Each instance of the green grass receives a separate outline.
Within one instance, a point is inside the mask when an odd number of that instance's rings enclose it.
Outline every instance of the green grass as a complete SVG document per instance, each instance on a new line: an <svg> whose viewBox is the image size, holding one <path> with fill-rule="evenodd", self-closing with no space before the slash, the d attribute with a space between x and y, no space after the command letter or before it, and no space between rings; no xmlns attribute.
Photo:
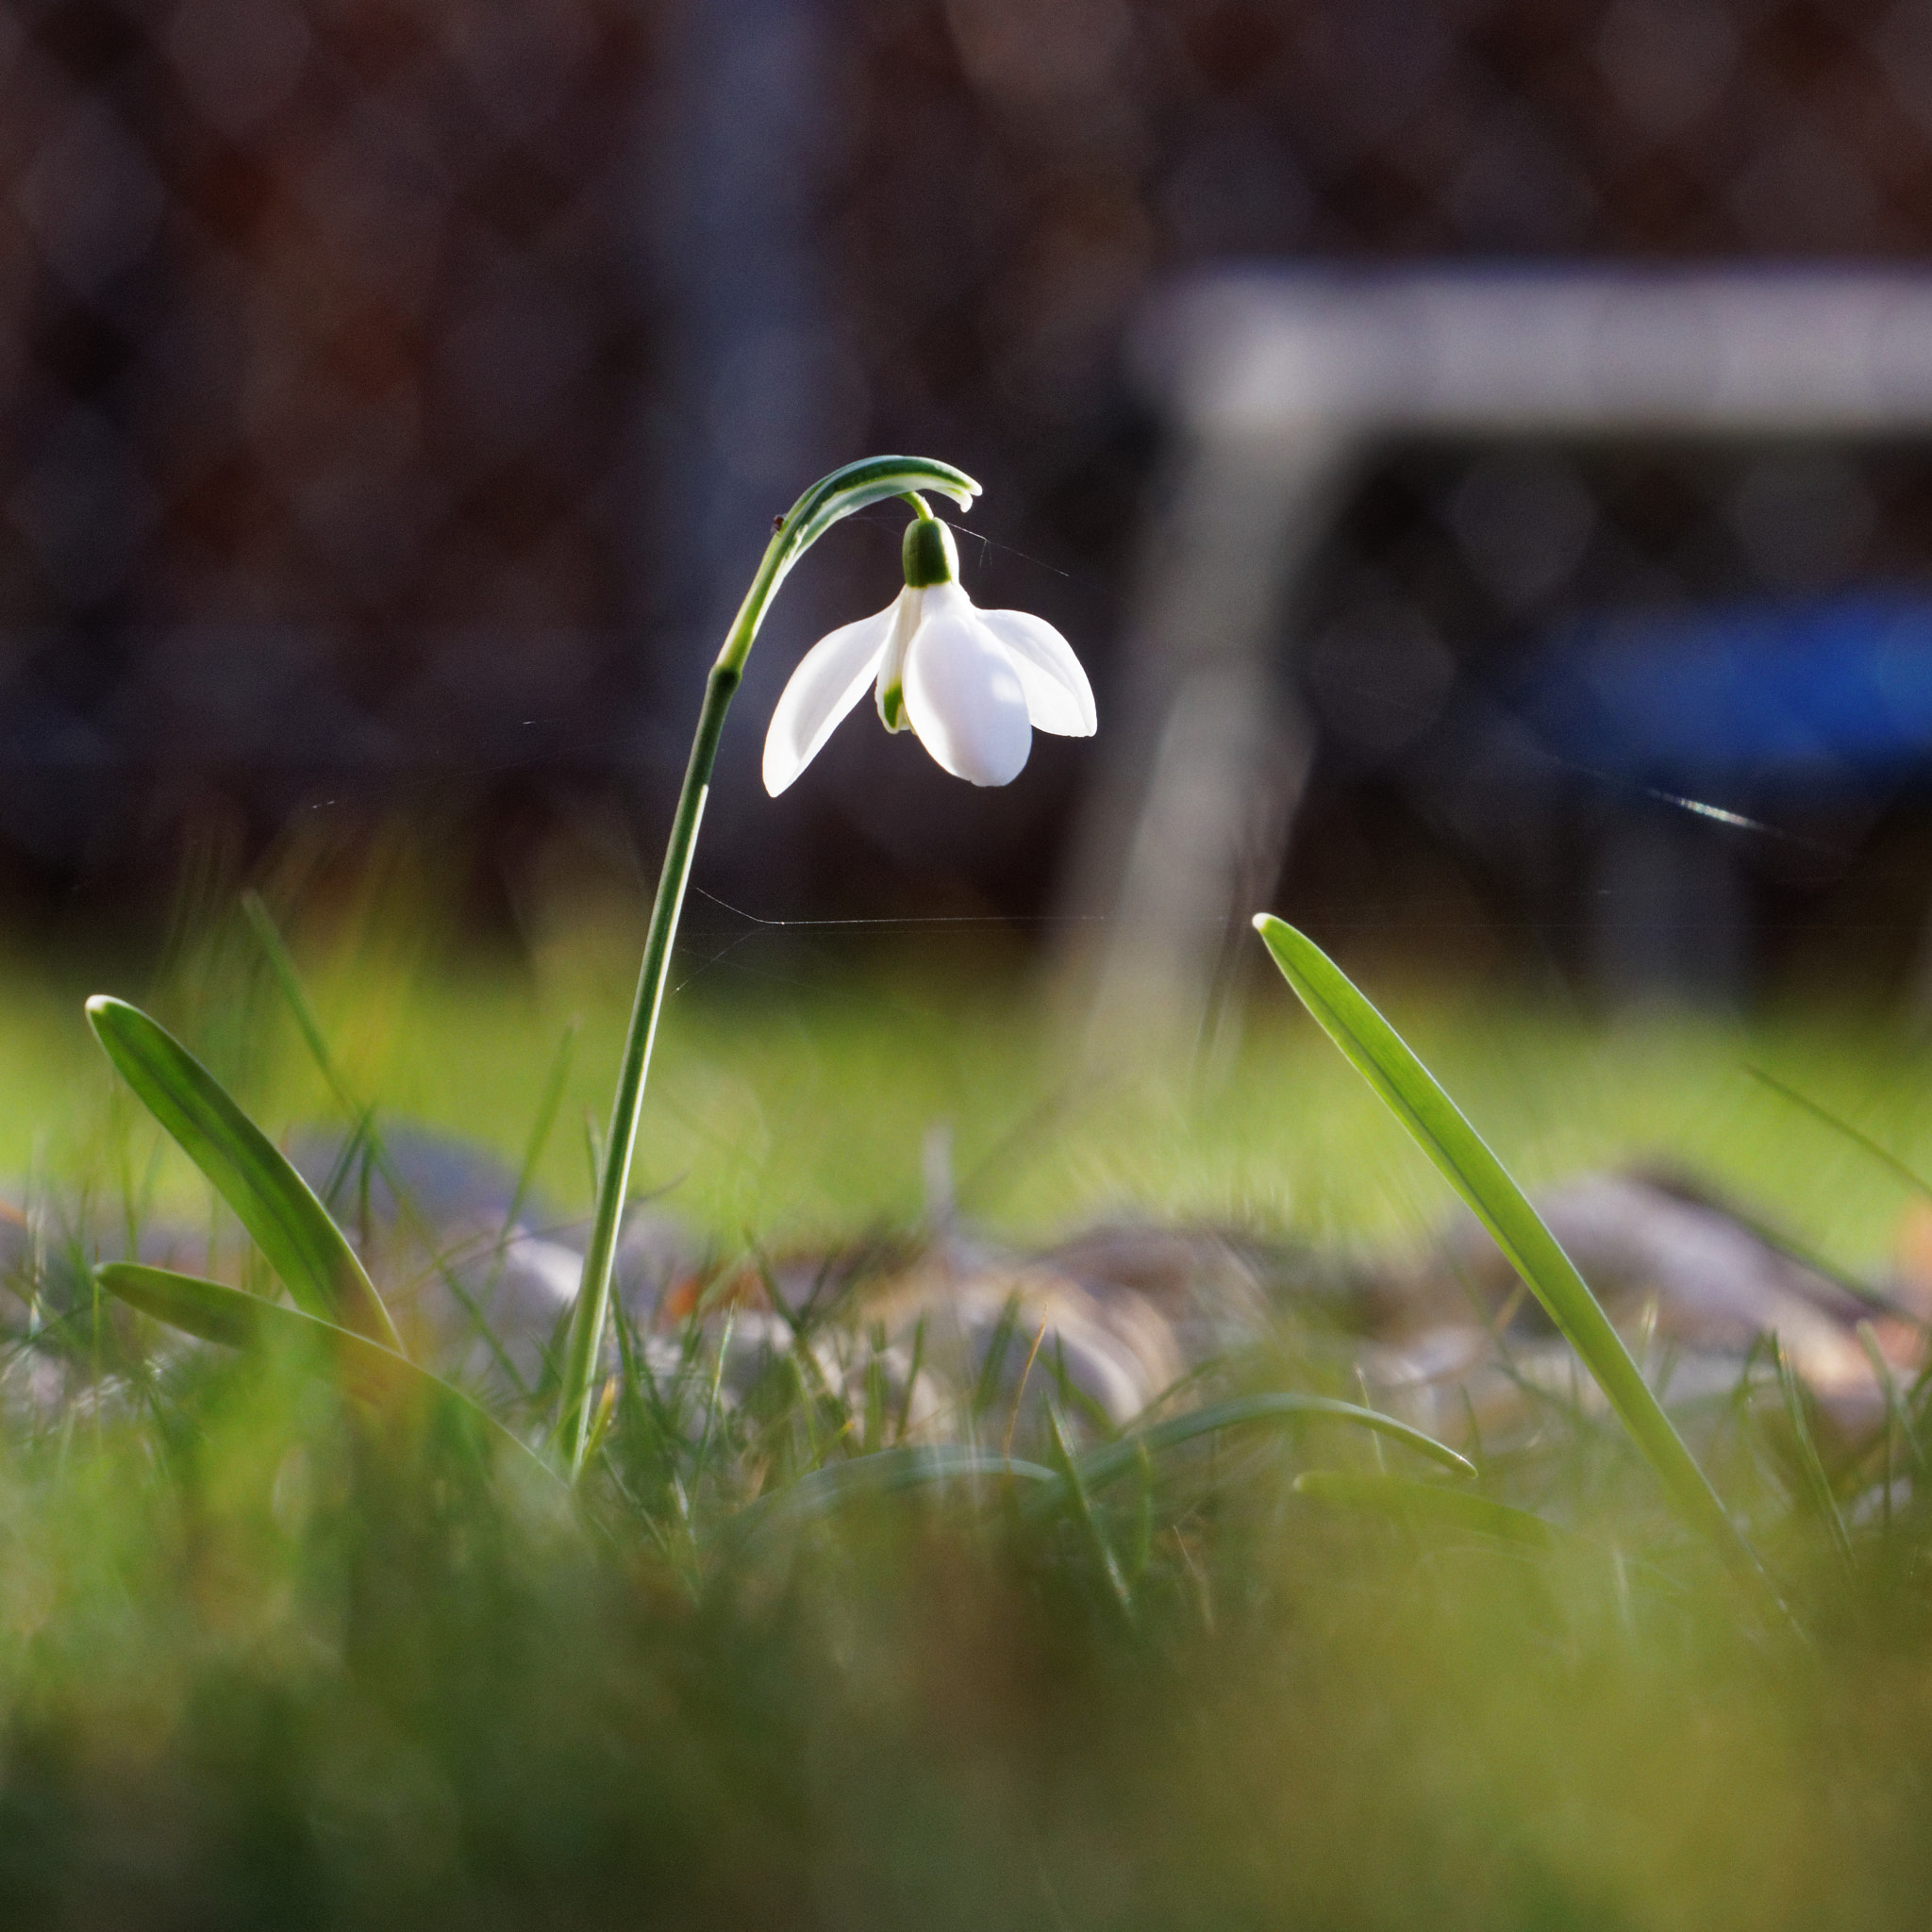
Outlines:
<svg viewBox="0 0 1932 1932"><path fill-rule="evenodd" d="M921 1214L923 1145L932 1127L947 1129L964 1210L982 1227L1028 1240L1112 1213L1211 1220L1341 1243L1413 1241L1449 1208L1450 1192L1280 984L1257 983L1239 1051L1208 1074L1184 1059L1122 1071L1085 1068L1024 983L994 960L981 973L928 959L895 972L859 955L841 974L813 961L810 984L703 977L670 1001L641 1129L637 1189L720 1241L808 1240ZM1849 1267L1885 1256L1911 1190L1851 1142L1751 1077L1758 1066L1868 1133L1907 1164L1932 1174L1932 1033L1857 1008L1806 1007L1747 1025L1678 1016L1605 1023L1472 990L1415 989L1368 971L1362 980L1512 1170L1529 1187L1628 1158L1674 1159L1762 1202L1793 1235ZM565 1103L539 1178L559 1212L585 1213L591 1195L585 1120L602 1127L629 999L630 954L621 941L590 933L550 968L388 965L371 950L307 958L334 1048L354 1088L395 1120L414 1120L487 1144L515 1165L565 1024L582 1018ZM148 1002L158 990L139 977L52 987L17 964L0 971L0 1057L13 1080L0 1124L0 1172L25 1173L39 1148L58 1166L95 1148L114 1087L80 1015L80 994L102 990ZM242 1094L270 1131L341 1114L292 1028L236 940L198 996L163 984L157 1007Z"/></svg>
<svg viewBox="0 0 1932 1932"><path fill-rule="evenodd" d="M1289 1349L1226 1378L1232 1425L1208 1441L1178 1427L1074 1465L1051 1441L1011 1493L984 1455L945 1464L845 1462L847 1412L780 1368L730 1417L709 1410L702 1350L675 1388L624 1387L579 1498L433 1398L370 1408L343 1399L303 1343L154 1362L86 1305L32 1337L14 1312L0 1441L0 1924L152 1926L1407 1927L1859 1927L1920 1923L1932 1859L1932 1497L1875 1502L1883 1458L1810 1437L1773 1387L1699 1446L1796 1617L1789 1630L1681 1527L1615 1427L1577 1415L1556 1451L1487 1462L1474 1481L1326 1413L1318 1423L1257 1400L1274 1389L1336 1396ZM719 1244L817 1240L919 1217L926 1132L948 1124L967 1215L1017 1240L1047 1237L1102 1214L1211 1218L1336 1242L1414 1241L1448 1209L1449 1191L1285 990L1264 985L1228 1066L1084 1074L1008 975L901 966L801 987L694 984L671 1005L646 1111L640 1180ZM1503 1158L1530 1184L1630 1156L1675 1158L1758 1201L1790 1231L1855 1268L1883 1258L1909 1196L1897 1174L1748 1075L1762 1065L1912 1163L1932 1167L1926 1046L1874 1015L1812 1009L1744 1028L1678 1021L1605 1027L1476 994L1408 990L1362 977ZM620 946L589 941L537 972L387 963L375 949L305 954L334 1049L355 1091L518 1158L562 1027L585 1021L543 1184L564 1212L591 1197L581 1116L601 1120L629 991ZM205 1192L116 1089L84 1028L81 990L150 1001L277 1132L333 1105L246 950L222 932L164 983L58 987L17 966L0 987L0 1048L17 1070L0 1166L199 1212ZM36 1412L24 1397L30 1370L65 1356L82 1397Z"/></svg>
<svg viewBox="0 0 1932 1932"><path fill-rule="evenodd" d="M1372 1468L1333 1441L1254 1448L1161 1477L1148 1550L1132 1553L1130 1495L1104 1521L1133 1592L1124 1619L1087 1545L953 1491L859 1500L694 1581L607 1497L588 1529L549 1491L457 1444L371 1428L313 1377L232 1360L175 1373L130 1420L11 1437L0 1466L0 1912L8 1925L1105 1926L1826 1927L1916 1924L1926 1872L1924 1581L1868 1537L1857 1597L1834 1594L1800 1545L1782 1552L1818 1633L1806 1647L1776 1637L1646 1512L1606 1506L1549 1554L1467 1526L1330 1508L1293 1491L1297 1466Z"/></svg>

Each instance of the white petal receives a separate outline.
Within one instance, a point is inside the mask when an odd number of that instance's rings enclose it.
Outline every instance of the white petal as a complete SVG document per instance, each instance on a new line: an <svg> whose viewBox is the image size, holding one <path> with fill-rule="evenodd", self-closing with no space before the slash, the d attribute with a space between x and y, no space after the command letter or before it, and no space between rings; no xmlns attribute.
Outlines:
<svg viewBox="0 0 1932 1932"><path fill-rule="evenodd" d="M877 666L875 691L879 716L889 730L901 731L908 727L902 712L897 724L888 716L887 692L903 687L904 666L908 648L922 621L925 590L908 585L901 592L894 608L894 619Z"/></svg>
<svg viewBox="0 0 1932 1932"><path fill-rule="evenodd" d="M1027 760L1031 735L1025 697L1011 656L975 618L946 612L926 617L912 640L907 655L904 687L908 711L916 733L933 758L949 773L979 786L1004 785L1015 777Z"/></svg>
<svg viewBox="0 0 1932 1932"><path fill-rule="evenodd" d="M946 616L974 621L980 614L970 597L956 580L928 587L922 591L922 614L930 617Z"/></svg>
<svg viewBox="0 0 1932 1932"><path fill-rule="evenodd" d="M763 780L768 792L775 798L796 779L871 682L890 641L898 606L897 600L883 611L833 631L812 647L793 673L774 709L763 754Z"/></svg>
<svg viewBox="0 0 1932 1932"><path fill-rule="evenodd" d="M978 613L980 621L1013 656L1034 727L1058 735L1092 736L1098 721L1089 679L1066 640L1055 627L1037 616L1018 610L985 610Z"/></svg>

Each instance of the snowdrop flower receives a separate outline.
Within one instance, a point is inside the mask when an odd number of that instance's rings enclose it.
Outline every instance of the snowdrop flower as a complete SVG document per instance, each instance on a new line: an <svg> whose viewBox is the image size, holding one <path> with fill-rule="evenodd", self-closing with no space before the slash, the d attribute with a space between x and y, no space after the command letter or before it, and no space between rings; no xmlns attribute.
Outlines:
<svg viewBox="0 0 1932 1932"><path fill-rule="evenodd" d="M920 517L907 529L903 549L905 588L886 610L831 632L808 653L785 689L774 715L763 752L763 780L773 797L791 786L871 683L882 721L891 732L910 728L943 770L978 786L1007 785L1028 759L1033 728L1069 737L1092 735L1097 718L1089 681L1064 637L1040 618L1015 610L978 610L958 583L958 556L951 531L916 502Z"/></svg>

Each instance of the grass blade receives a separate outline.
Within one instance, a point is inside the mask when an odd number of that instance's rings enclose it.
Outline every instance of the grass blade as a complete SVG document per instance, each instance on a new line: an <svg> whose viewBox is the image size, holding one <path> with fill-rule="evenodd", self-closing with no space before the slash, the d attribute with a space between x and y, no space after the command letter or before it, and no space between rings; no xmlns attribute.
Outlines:
<svg viewBox="0 0 1932 1932"><path fill-rule="evenodd" d="M1686 1519L1713 1541L1729 1559L1758 1579L1764 1574L1703 1471L1691 1457L1579 1272L1502 1164L1393 1028L1314 941L1278 919L1263 913L1254 923L1276 964L1308 1009L1469 1206L1577 1353Z"/></svg>
<svg viewBox="0 0 1932 1932"><path fill-rule="evenodd" d="M1315 1501L1339 1507L1366 1509L1405 1522L1441 1524L1470 1530L1545 1551L1558 1547L1568 1539L1549 1523L1532 1513L1463 1490L1439 1484L1386 1475L1316 1470L1296 1476L1295 1491Z"/></svg>
<svg viewBox="0 0 1932 1932"><path fill-rule="evenodd" d="M1925 1463L1924 1449L1911 1429L1904 1395L1891 1364L1885 1355L1870 1321L1860 1321L1857 1325L1855 1334L1872 1367L1885 1402L1889 1428L1896 1432L1918 1468L1924 1470Z"/></svg>
<svg viewBox="0 0 1932 1932"><path fill-rule="evenodd" d="M1844 1138L1922 1197L1932 1199L1932 1183L1873 1138L1817 1101L1762 1069L1748 1065L1744 1071L1767 1089Z"/></svg>
<svg viewBox="0 0 1932 1932"><path fill-rule="evenodd" d="M960 1445L922 1445L886 1451L823 1467L796 1482L780 1496L788 1516L813 1516L858 1493L889 1494L932 1484L975 1476L1008 1476L1035 1481L1051 1481L1052 1473L1041 1465Z"/></svg>
<svg viewBox="0 0 1932 1932"><path fill-rule="evenodd" d="M132 1006L104 994L86 1002L91 1024L111 1061L155 1117L231 1207L302 1310L321 1320L341 1325L400 1354L400 1342L390 1315L350 1244L301 1175L240 1108L204 1065L157 1023Z"/></svg>
<svg viewBox="0 0 1932 1932"><path fill-rule="evenodd" d="M1105 1532L1093 1510L1080 1469L1070 1451L1058 1403L1049 1400L1047 1410L1050 1455L1061 1480L1057 1494L1065 1499L1077 1530L1108 1589L1109 1600L1122 1619L1131 1626L1135 1613L1134 1599Z"/></svg>
<svg viewBox="0 0 1932 1932"><path fill-rule="evenodd" d="M510 1386L526 1397L530 1392L527 1382L497 1335L485 1310L446 1258L441 1239L418 1207L377 1126L375 1107L359 1101L340 1072L293 959L260 894L250 891L242 896L243 911L314 1062L354 1124L338 1165L345 1174L359 1145L388 1186L396 1213L427 1256L436 1274L489 1351ZM559 1064L567 1072L570 1033ZM519 1196L505 1223L508 1228L520 1208ZM364 1165L362 1178L365 1205L368 1188L368 1167ZM484 1299L494 1292L496 1276L493 1273ZM332 1178L325 1199L332 1202L335 1182ZM564 1074L554 1068L554 1078L559 1089Z"/></svg>
<svg viewBox="0 0 1932 1932"><path fill-rule="evenodd" d="M502 1274L510 1241L536 1182L537 1171L552 1133L564 1093L582 1021L574 1018L566 1025L550 1069L525 1144L523 1158L503 1220L491 1269L481 1302L487 1312Z"/></svg>
<svg viewBox="0 0 1932 1932"><path fill-rule="evenodd" d="M1314 1419L1340 1421L1396 1441L1461 1475L1474 1477L1475 1467L1456 1450L1387 1414L1338 1399L1303 1393L1274 1392L1236 1398L1166 1421L1085 1453L1075 1464L1081 1484L1090 1494L1129 1474L1141 1457L1157 1455L1194 1440L1232 1428L1265 1424L1291 1427ZM1064 1500L1058 1490L1028 1499L1028 1514L1047 1513Z"/></svg>
<svg viewBox="0 0 1932 1932"><path fill-rule="evenodd" d="M1793 1439L1794 1450L1807 1502L1827 1534L1841 1569L1848 1576L1856 1573L1856 1560L1848 1531L1821 1456L1809 1418L1803 1386L1781 1340L1773 1341L1776 1374L1785 1415Z"/></svg>
<svg viewBox="0 0 1932 1932"><path fill-rule="evenodd" d="M722 1539L727 1552L748 1548L756 1538L829 1514L858 1497L886 1496L937 1484L990 1477L1014 1478L1037 1484L1058 1484L1056 1473L1042 1465L958 1444L934 1444L892 1448L819 1467L786 1488L748 1505L724 1524Z"/></svg>
<svg viewBox="0 0 1932 1932"><path fill-rule="evenodd" d="M312 1358L326 1363L335 1377L352 1395L382 1407L407 1397L453 1404L492 1437L509 1444L557 1480L557 1473L491 1414L459 1391L362 1334L224 1284L137 1263L114 1262L93 1270L98 1285L139 1311L201 1340L238 1349L281 1346L307 1350Z"/></svg>

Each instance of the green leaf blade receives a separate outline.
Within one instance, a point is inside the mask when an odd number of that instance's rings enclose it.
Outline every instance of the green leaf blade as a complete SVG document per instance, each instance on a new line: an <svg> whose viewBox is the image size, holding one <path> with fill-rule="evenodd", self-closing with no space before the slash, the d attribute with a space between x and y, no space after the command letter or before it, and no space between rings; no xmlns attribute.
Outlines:
<svg viewBox="0 0 1932 1932"><path fill-rule="evenodd" d="M353 1249L307 1183L200 1061L157 1023L134 1007L104 994L87 1001L88 1019L111 1061L149 1110L233 1209L301 1309L311 1317L339 1324L398 1354L402 1347L390 1315Z"/></svg>
<svg viewBox="0 0 1932 1932"><path fill-rule="evenodd" d="M1275 963L1309 1011L1459 1194L1578 1354L1682 1514L1740 1565L1761 1576L1755 1558L1705 1474L1687 1449L1592 1291L1508 1173L1429 1072L1374 1007L1311 940L1274 916L1261 913L1253 922Z"/></svg>
<svg viewBox="0 0 1932 1932"><path fill-rule="evenodd" d="M1122 1472L1139 1441L1155 1455L1201 1436L1231 1428L1264 1424L1282 1424L1324 1418L1366 1429L1396 1441L1459 1475L1474 1478L1478 1471L1463 1454L1394 1417L1363 1406L1325 1396L1290 1392L1266 1392L1232 1399L1154 1424L1143 1433L1103 1447L1083 1459L1083 1474L1091 1488L1114 1477L1113 1460L1119 1458ZM1088 1470L1087 1463L1099 1464L1108 1457L1107 1467Z"/></svg>
<svg viewBox="0 0 1932 1932"><path fill-rule="evenodd" d="M280 1346L305 1352L353 1395L382 1407L403 1398L456 1405L471 1422L535 1462L555 1481L556 1472L486 1409L458 1389L364 1335L225 1284L138 1263L113 1261L93 1271L100 1287L140 1312L198 1339L241 1350Z"/></svg>
<svg viewBox="0 0 1932 1932"><path fill-rule="evenodd" d="M1316 1421L1338 1422L1379 1434L1408 1448L1466 1479L1476 1476L1475 1466L1459 1452L1394 1417L1335 1398L1297 1392L1273 1391L1234 1398L1168 1419L1086 1452L1075 1463L1079 1482L1091 1494L1131 1473L1144 1457L1159 1456L1185 1443L1233 1429L1257 1426L1290 1428ZM1064 1483L1028 1497L1024 1513L1035 1517L1051 1513L1067 1500Z"/></svg>
<svg viewBox="0 0 1932 1932"><path fill-rule="evenodd" d="M140 1263L118 1262L102 1264L93 1271L100 1285L138 1311L203 1341L240 1350L259 1344L266 1324L259 1319L261 1311L276 1306L242 1291L200 1278Z"/></svg>

